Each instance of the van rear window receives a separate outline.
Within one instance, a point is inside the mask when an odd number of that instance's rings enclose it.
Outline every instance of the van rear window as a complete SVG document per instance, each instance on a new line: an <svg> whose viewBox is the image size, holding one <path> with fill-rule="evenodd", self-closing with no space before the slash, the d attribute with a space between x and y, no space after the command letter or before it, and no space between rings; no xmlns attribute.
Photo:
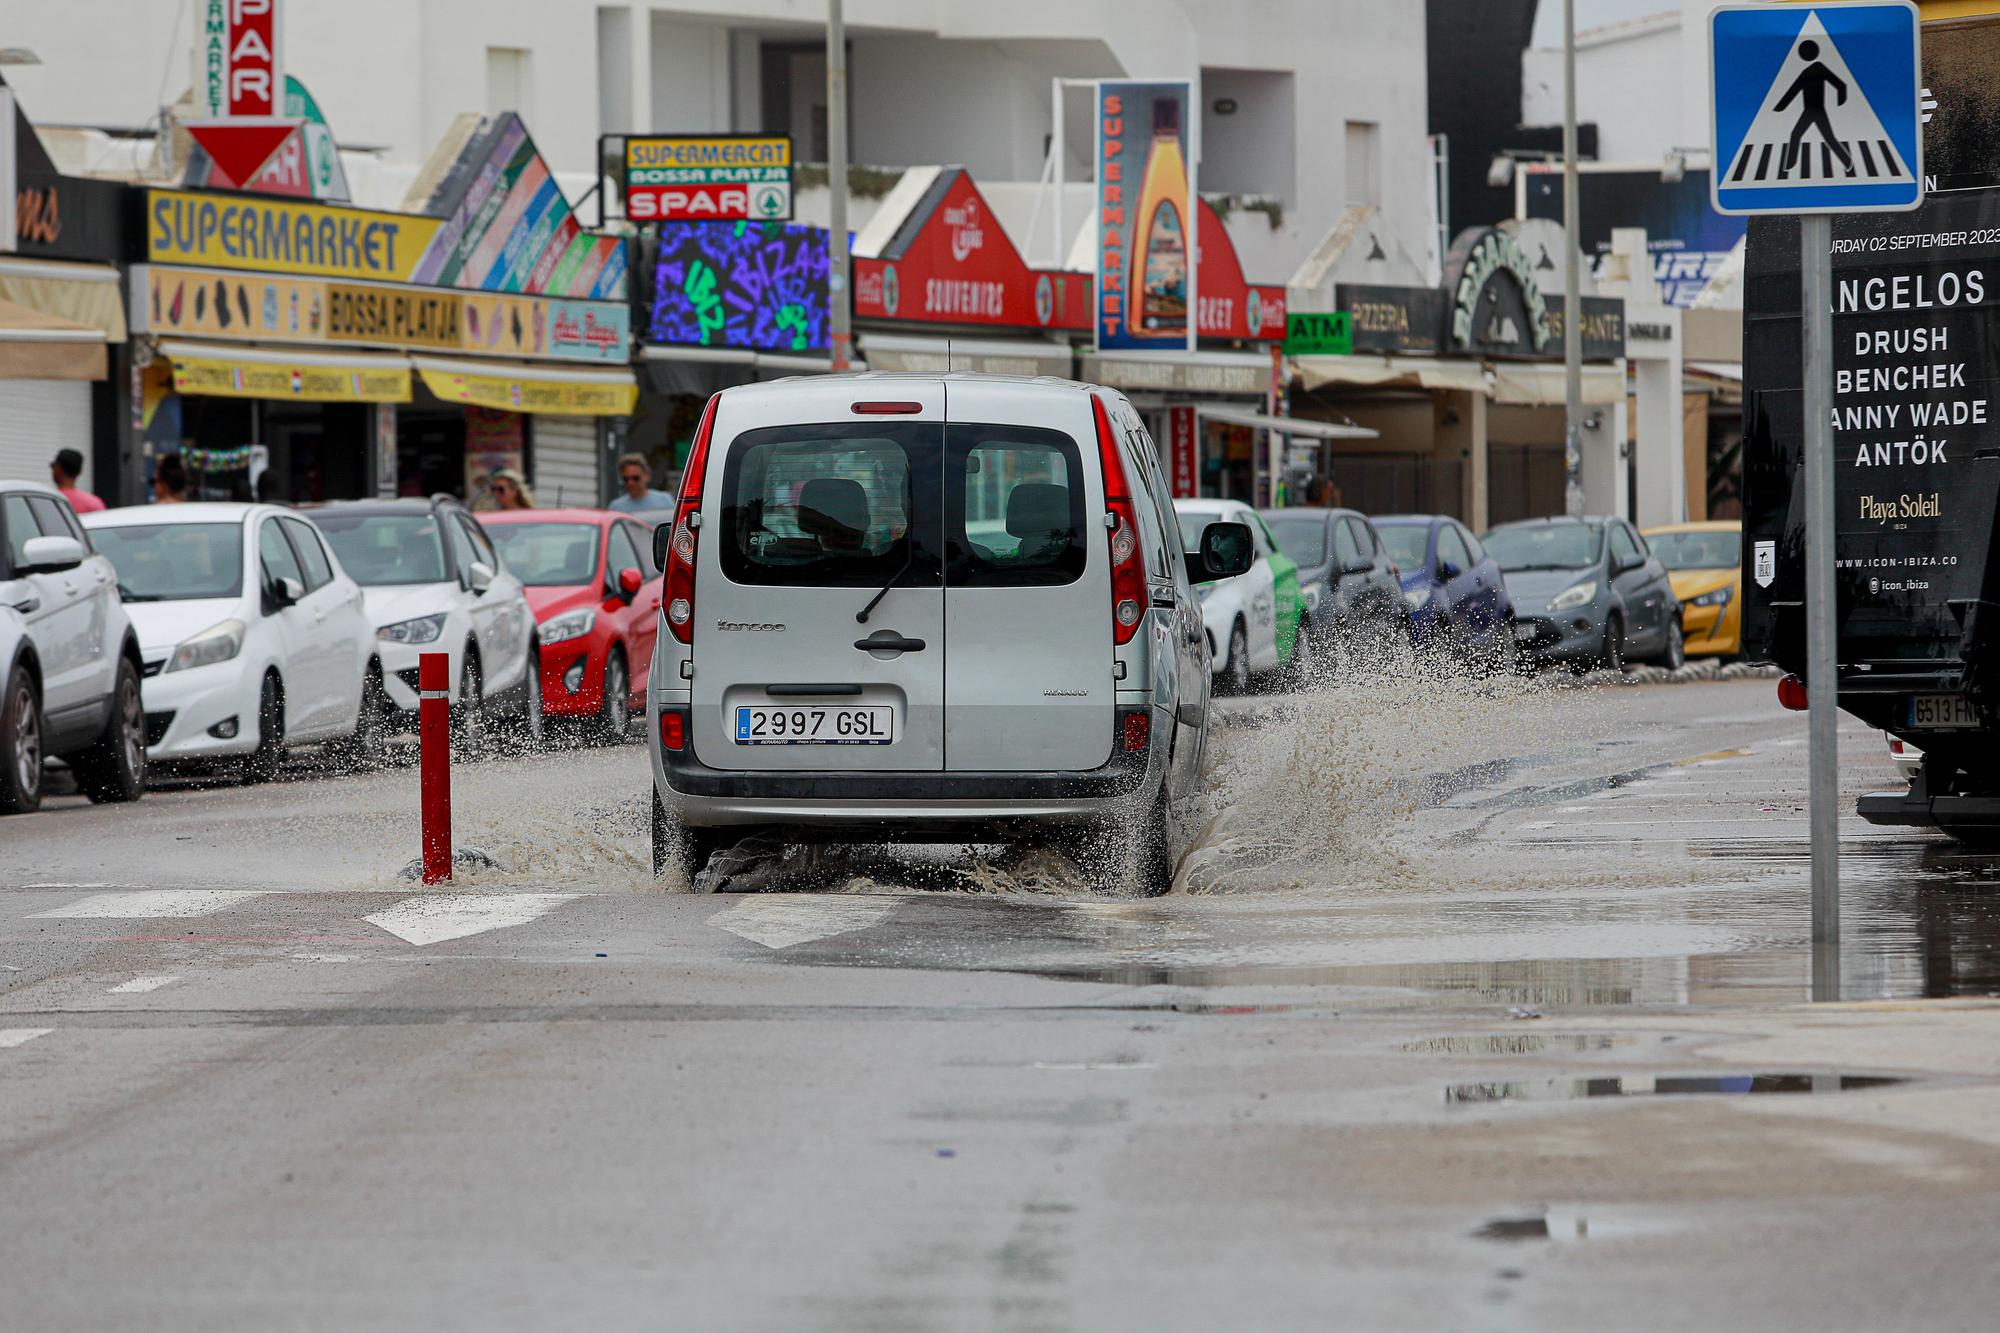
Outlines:
<svg viewBox="0 0 2000 1333"><path fill-rule="evenodd" d="M1075 441L1058 430L956 423L949 427L947 545L953 556L948 578L951 586L985 587L1061 585L1079 578L1087 562L1079 452Z"/></svg>
<svg viewBox="0 0 2000 1333"><path fill-rule="evenodd" d="M899 586L935 586L937 579L935 540L914 529L921 514L936 514L936 479L940 470L941 428L935 424L832 423L745 432L732 444L724 471L721 562L732 582L763 585L880 586L894 578Z"/></svg>

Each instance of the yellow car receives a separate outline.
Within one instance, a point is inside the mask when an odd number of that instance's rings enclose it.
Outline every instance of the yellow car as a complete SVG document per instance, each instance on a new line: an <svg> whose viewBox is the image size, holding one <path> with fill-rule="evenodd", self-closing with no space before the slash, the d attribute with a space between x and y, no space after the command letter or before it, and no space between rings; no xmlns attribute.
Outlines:
<svg viewBox="0 0 2000 1333"><path fill-rule="evenodd" d="M1734 521L1711 521L1668 525L1647 529L1643 533L1653 553L1668 569L1673 592L1681 605L1686 654L1734 656L1742 652L1741 617L1742 585L1740 522Z"/></svg>

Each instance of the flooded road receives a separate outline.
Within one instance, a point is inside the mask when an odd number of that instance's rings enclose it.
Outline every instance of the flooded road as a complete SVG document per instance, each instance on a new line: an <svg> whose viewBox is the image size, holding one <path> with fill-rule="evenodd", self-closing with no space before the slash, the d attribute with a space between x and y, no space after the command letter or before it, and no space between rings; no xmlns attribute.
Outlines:
<svg viewBox="0 0 2000 1333"><path fill-rule="evenodd" d="M1613 1325L1962 1328L1986 1322L1988 1228L2000 1215L2000 862L1934 838L1844 821L1844 1003L1807 1007L1804 726L1758 681L1578 690L1513 686L1234 702L1212 753L1213 793L1174 893L1142 901L1100 895L1055 852L969 848L742 854L741 876L774 892L708 894L655 885L644 861L644 754L636 745L468 765L457 774L458 835L498 867L438 892L396 878L416 850L415 772L159 793L119 811L68 800L0 827L0 1220L11 1232L9 1297L23 1323L174 1321L257 1329L309 1297L330 1326L632 1326L1071 1329L1343 1326L1537 1328ZM1843 732L1845 797L1895 781L1878 735Z"/></svg>

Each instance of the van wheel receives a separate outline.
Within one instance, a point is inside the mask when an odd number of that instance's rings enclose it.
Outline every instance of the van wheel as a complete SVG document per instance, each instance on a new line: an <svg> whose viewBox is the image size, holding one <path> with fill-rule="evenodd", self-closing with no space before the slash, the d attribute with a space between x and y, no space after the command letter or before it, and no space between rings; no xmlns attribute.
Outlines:
<svg viewBox="0 0 2000 1333"><path fill-rule="evenodd" d="M44 758L39 699L31 674L25 665L17 665L9 676L4 696L0 696L0 813L30 813L39 808L44 781Z"/></svg>
<svg viewBox="0 0 2000 1333"><path fill-rule="evenodd" d="M629 673L622 653L615 648L609 655L605 668L603 686L603 701L597 721L600 741L607 744L621 744L628 736L630 724L630 696Z"/></svg>
<svg viewBox="0 0 2000 1333"><path fill-rule="evenodd" d="M283 695L278 676L267 673L261 685L258 718L258 740L256 748L243 762L241 779L245 785L253 785L273 780L279 771L285 751L284 732Z"/></svg>
<svg viewBox="0 0 2000 1333"><path fill-rule="evenodd" d="M1164 784L1143 824L1133 835L1133 892L1138 897L1155 897L1167 894L1171 889L1176 868L1173 846L1171 813L1168 795Z"/></svg>
<svg viewBox="0 0 2000 1333"><path fill-rule="evenodd" d="M121 803L138 799L143 790L146 764L145 723L138 672L129 658L120 658L112 702L112 713L100 738L86 751L71 758L70 763L82 791L92 803Z"/></svg>
<svg viewBox="0 0 2000 1333"><path fill-rule="evenodd" d="M651 831L651 852L653 871L656 878L664 876L671 870L677 870L687 887L692 889L697 877L707 866L709 859L726 841L720 831L687 827L670 818L656 788L652 794Z"/></svg>
<svg viewBox="0 0 2000 1333"><path fill-rule="evenodd" d="M1225 692L1232 695L1243 695L1249 693L1251 680L1248 653L1247 630L1240 618L1232 626L1223 682Z"/></svg>

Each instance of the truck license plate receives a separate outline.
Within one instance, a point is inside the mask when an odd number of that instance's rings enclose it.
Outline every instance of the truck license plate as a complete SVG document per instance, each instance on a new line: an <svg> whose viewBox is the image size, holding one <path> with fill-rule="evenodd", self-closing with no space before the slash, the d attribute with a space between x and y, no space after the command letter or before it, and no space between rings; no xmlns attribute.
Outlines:
<svg viewBox="0 0 2000 1333"><path fill-rule="evenodd" d="M1979 718L1969 699L1962 695L1950 694L1914 696L1909 702L1908 726L1917 729L1976 729L1979 725Z"/></svg>
<svg viewBox="0 0 2000 1333"><path fill-rule="evenodd" d="M743 706L735 708L734 742L745 745L887 745L893 743L894 709L888 705L869 706L815 707Z"/></svg>

